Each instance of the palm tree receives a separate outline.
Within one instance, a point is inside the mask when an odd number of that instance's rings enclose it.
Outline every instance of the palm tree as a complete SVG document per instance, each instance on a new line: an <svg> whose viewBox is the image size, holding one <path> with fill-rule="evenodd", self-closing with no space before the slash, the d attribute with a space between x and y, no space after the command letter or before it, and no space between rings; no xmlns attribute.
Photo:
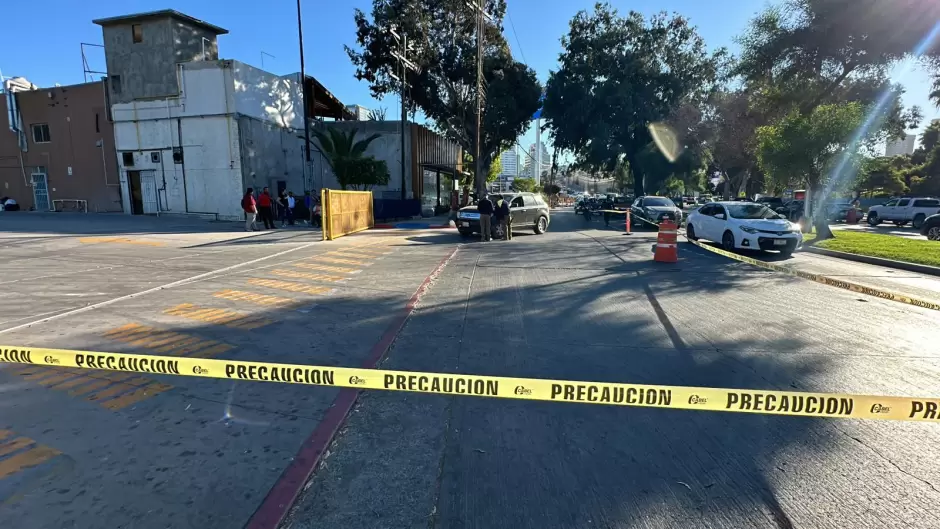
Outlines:
<svg viewBox="0 0 940 529"><path fill-rule="evenodd" d="M356 162L362 159L365 152L369 145L381 135L376 133L358 141L354 140L359 129L352 129L345 133L334 128L328 128L326 133L317 129L312 131L320 145L320 149L331 169L336 176L338 182L343 190L347 189L352 179L352 169Z"/></svg>

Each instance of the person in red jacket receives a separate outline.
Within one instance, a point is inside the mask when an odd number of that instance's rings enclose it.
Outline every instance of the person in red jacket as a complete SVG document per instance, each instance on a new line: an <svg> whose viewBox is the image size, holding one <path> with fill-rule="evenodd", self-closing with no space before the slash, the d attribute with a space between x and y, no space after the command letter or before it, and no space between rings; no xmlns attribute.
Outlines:
<svg viewBox="0 0 940 529"><path fill-rule="evenodd" d="M254 197L252 188L248 188L242 200L242 207L245 213L245 231L257 231L255 224L255 220L257 213L257 203Z"/></svg>
<svg viewBox="0 0 940 529"><path fill-rule="evenodd" d="M264 225L265 229L275 229L272 207L272 199L268 187L264 187L262 192L257 201L258 211Z"/></svg>

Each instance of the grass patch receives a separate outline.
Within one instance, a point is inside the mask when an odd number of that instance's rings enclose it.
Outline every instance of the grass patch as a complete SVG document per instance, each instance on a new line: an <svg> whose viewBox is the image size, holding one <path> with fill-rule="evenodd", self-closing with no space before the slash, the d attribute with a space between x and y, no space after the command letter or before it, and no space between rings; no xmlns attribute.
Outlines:
<svg viewBox="0 0 940 529"><path fill-rule="evenodd" d="M857 232L846 230L840 230L835 233L835 238L817 242L814 246L819 248L855 254L882 258L940 267L940 245L935 241L912 239L886 235ZM810 241L809 235L815 238L814 234L805 234L803 240Z"/></svg>

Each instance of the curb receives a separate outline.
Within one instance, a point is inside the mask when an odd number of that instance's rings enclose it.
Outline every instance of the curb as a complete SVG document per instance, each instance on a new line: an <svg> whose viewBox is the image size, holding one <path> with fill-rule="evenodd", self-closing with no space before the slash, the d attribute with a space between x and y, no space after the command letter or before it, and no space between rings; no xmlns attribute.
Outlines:
<svg viewBox="0 0 940 529"><path fill-rule="evenodd" d="M821 255L852 261L875 265L914 272L940 277L940 267L906 262L877 257L861 255L814 247L815 246L803 246L801 251Z"/></svg>
<svg viewBox="0 0 940 529"><path fill-rule="evenodd" d="M449 225L430 225L419 227L399 227L402 225L412 224L413 223L404 222L399 224L375 224L371 229L395 229L418 230L439 229L443 229L454 228Z"/></svg>
<svg viewBox="0 0 940 529"><path fill-rule="evenodd" d="M245 525L245 529L277 529L284 521L309 480L314 474L335 436L353 408L361 391L349 388L342 388L328 410L265 496L261 503ZM409 319L429 286L443 271L446 266L458 251L458 246L441 260L435 269L425 278L404 307L389 325L378 342L373 347L367 359L362 363L361 368L374 369L390 348Z"/></svg>

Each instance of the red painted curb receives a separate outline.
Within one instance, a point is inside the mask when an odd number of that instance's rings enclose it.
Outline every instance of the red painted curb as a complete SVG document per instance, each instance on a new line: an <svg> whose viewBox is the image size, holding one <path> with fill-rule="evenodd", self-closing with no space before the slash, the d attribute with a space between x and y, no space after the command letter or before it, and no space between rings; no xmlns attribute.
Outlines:
<svg viewBox="0 0 940 529"><path fill-rule="evenodd" d="M314 473L321 459L358 398L360 391L349 388L342 388L330 408L294 457L245 526L245 529L277 529L284 520L306 483ZM455 247L423 281L400 313L390 324L361 366L368 369L375 368L395 340L433 279L437 277L459 249Z"/></svg>

